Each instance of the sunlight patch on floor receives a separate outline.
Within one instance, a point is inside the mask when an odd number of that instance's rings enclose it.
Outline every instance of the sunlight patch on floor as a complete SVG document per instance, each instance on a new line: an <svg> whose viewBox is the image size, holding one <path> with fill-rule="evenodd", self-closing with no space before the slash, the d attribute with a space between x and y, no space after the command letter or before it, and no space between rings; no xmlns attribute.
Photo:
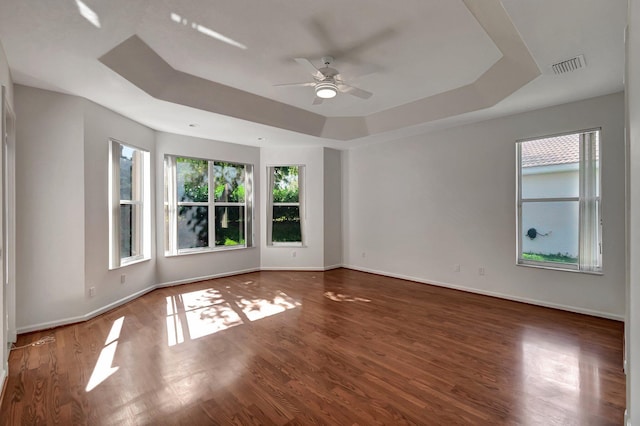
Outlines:
<svg viewBox="0 0 640 426"><path fill-rule="evenodd" d="M324 293L324 297L334 301L341 302L363 302L368 303L372 301L369 299L358 297L351 296L338 293L332 291L328 291Z"/></svg>
<svg viewBox="0 0 640 426"><path fill-rule="evenodd" d="M170 296L166 297L167 309L167 319L166 317L167 329L168 345L173 346L184 342L184 336L182 323L180 318L178 317L177 300L175 297Z"/></svg>
<svg viewBox="0 0 640 426"><path fill-rule="evenodd" d="M195 339L222 331L238 325L244 324L240 317L231 307L228 303L223 303L218 305L187 311L186 313L187 324L190 338Z"/></svg>
<svg viewBox="0 0 640 426"><path fill-rule="evenodd" d="M236 302L250 321L258 320L270 316L281 313L287 310L295 308L302 305L282 292L278 292L273 298L273 300L261 299L259 298L255 299L243 298Z"/></svg>
<svg viewBox="0 0 640 426"><path fill-rule="evenodd" d="M87 392L89 392L102 383L109 377L118 371L119 367L112 367L112 365L116 351L123 323L125 317L123 316L115 320L108 335L95 366L85 390Z"/></svg>
<svg viewBox="0 0 640 426"><path fill-rule="evenodd" d="M247 321L256 321L301 306L299 302L280 291L269 294L264 297L252 297L236 294L228 288L223 296L222 291L210 288L166 297L167 316L166 320L167 330L167 342L169 346L173 346L222 331L243 324ZM251 285L251 281L244 284Z"/></svg>

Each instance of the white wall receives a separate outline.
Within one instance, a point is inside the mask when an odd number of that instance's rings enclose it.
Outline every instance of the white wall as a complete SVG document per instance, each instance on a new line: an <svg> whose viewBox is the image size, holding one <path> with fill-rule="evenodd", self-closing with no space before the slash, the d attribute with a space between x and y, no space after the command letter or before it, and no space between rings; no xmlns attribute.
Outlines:
<svg viewBox="0 0 640 426"><path fill-rule="evenodd" d="M342 155L341 151L328 148L324 148L324 221L323 225L324 231L324 268L331 268L342 266L342 214L343 210L342 205Z"/></svg>
<svg viewBox="0 0 640 426"><path fill-rule="evenodd" d="M7 97L11 106L13 107L14 103L13 101L14 97L13 93L14 89L12 80L7 59L4 49L2 44L0 40L0 85L7 87Z"/></svg>
<svg viewBox="0 0 640 426"><path fill-rule="evenodd" d="M85 303L83 313L94 311L152 286L156 284L156 258L109 271L109 247L108 170L109 138L150 151L153 160L155 148L155 132L148 128L87 100L82 100L84 119L84 201L85 243L84 247L85 263L84 293ZM155 235L155 215L151 214L152 246ZM155 165L152 159L151 170L151 182L155 182ZM150 207L155 210L155 194L152 190ZM89 297L89 287L95 287L95 297ZM125 283L121 284L121 274L125 274Z"/></svg>
<svg viewBox="0 0 640 426"><path fill-rule="evenodd" d="M622 318L624 313L624 270L625 266L624 227L624 109L622 93L459 127L387 143L360 147L349 151L346 182L348 198L347 229L348 248L345 254L345 263L350 267L429 282L615 318ZM515 204L516 184L515 140L587 129L601 126L604 239L604 274L600 276L516 266ZM485 275L479 275L479 268L485 268ZM453 271L459 263L461 272Z"/></svg>
<svg viewBox="0 0 640 426"><path fill-rule="evenodd" d="M14 331L13 327L15 319L10 317L14 312L13 299L9 292L5 301L4 291L0 291L0 388L3 384L7 373L8 367L7 361L8 357L8 343L14 337L9 335ZM6 56L1 41L0 43L0 86L5 86L8 103L12 110L14 109L13 96L13 85ZM8 259L7 255L13 257L13 253L2 243L3 251L3 256ZM2 135L6 132L1 121L2 117L0 117L0 135ZM0 179L0 183L4 185L4 175ZM0 210L4 207L0 200ZM13 210L13 206L9 205L8 208ZM7 233L11 233L11 229L7 229ZM2 105L0 105L0 110L2 109ZM0 285L4 285L4 283L0 283ZM7 308L5 311L5 304Z"/></svg>
<svg viewBox="0 0 640 426"><path fill-rule="evenodd" d="M260 229L261 208L259 203L261 186L260 161L260 152L259 148L220 142L173 134L158 132L156 136L156 168L157 172L156 187L156 216L159 224L164 222L163 163L165 154L175 154L206 159L253 164L254 168L254 229L255 243L253 248L240 249L164 257L164 226L157 227L156 236L157 243L155 255L157 259L157 280L160 285L175 283L190 282L195 279L227 275L243 271L253 271L260 268Z"/></svg>
<svg viewBox="0 0 640 426"><path fill-rule="evenodd" d="M266 215L260 215L261 231L261 268L266 269L289 269L293 270L302 269L315 270L324 269L324 160L324 147L312 147L310 148L261 148L260 174L262 182L262 194L268 194L266 168L270 166L285 165L305 165L305 173L303 187L305 202L305 214L304 239L305 247L266 246ZM266 211L267 197L260 199L261 211Z"/></svg>
<svg viewBox="0 0 640 426"><path fill-rule="evenodd" d="M629 0L626 57L626 84L628 155L627 161L628 171L628 220L629 225L628 242L629 252L625 331L626 341L627 376L627 405L629 420L628 425L640 425L640 79L637 75L640 71L640 4L638 0Z"/></svg>
<svg viewBox="0 0 640 426"><path fill-rule="evenodd" d="M152 130L81 98L23 86L16 86L17 144L17 169L16 176L17 202L17 270L16 323L19 331L39 329L84 319L93 312L122 301L134 294L156 284L154 260L111 271L108 270L108 157L109 137L153 151L155 134ZM96 287L96 297L89 297L89 287ZM126 284L120 284L120 274L126 274Z"/></svg>
<svg viewBox="0 0 640 426"><path fill-rule="evenodd" d="M17 119L16 136L17 140L16 161L16 199L17 219L16 322L18 330L27 325L45 324L55 319L74 317L84 313L85 224L84 201L85 188L83 105L82 99L57 93L15 85L15 111Z"/></svg>

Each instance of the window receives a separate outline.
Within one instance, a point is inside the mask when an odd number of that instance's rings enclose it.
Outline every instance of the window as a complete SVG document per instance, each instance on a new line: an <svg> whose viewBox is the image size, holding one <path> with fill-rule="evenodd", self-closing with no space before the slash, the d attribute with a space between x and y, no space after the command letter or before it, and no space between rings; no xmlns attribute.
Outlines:
<svg viewBox="0 0 640 426"><path fill-rule="evenodd" d="M109 203L110 215L110 270L130 263L150 258L150 156L149 152L111 140L110 145L110 166L109 171L110 193Z"/></svg>
<svg viewBox="0 0 640 426"><path fill-rule="evenodd" d="M600 129L583 132L517 142L518 183L517 190L518 232L518 264L591 272L600 272L602 263L601 234L600 154L599 149Z"/></svg>
<svg viewBox="0 0 640 426"><path fill-rule="evenodd" d="M294 245L301 246L303 242L303 228L301 218L304 218L303 185L304 166L276 166L267 168L270 193L268 211L267 245Z"/></svg>
<svg viewBox="0 0 640 426"><path fill-rule="evenodd" d="M165 252L169 255L206 251L218 248L245 247L252 247L252 165L183 157L165 156Z"/></svg>

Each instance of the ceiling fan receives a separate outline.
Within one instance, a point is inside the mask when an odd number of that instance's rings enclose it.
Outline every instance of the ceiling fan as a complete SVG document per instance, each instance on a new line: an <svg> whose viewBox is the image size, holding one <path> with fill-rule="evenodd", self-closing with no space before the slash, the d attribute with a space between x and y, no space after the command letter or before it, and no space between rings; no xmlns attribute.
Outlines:
<svg viewBox="0 0 640 426"><path fill-rule="evenodd" d="M338 93L346 93L364 99L370 98L373 94L365 90L346 84L337 70L331 67L334 58L330 56L326 56L322 58L324 66L320 68L316 68L307 58L293 58L296 62L307 70L313 76L314 82L279 84L275 86L287 86L314 87L316 97L313 102L314 105L321 104L326 99L334 98Z"/></svg>

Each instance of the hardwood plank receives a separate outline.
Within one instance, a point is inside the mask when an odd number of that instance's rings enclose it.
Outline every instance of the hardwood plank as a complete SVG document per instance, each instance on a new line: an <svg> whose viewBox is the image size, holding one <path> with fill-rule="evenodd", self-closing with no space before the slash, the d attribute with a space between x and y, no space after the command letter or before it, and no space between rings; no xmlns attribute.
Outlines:
<svg viewBox="0 0 640 426"><path fill-rule="evenodd" d="M625 377L622 370L623 323L343 269L322 272L257 272L157 290L87 322L19 336L18 347L52 335L56 342L12 350L4 398L0 407L0 425L45 424L111 425L132 424L236 424L240 425L355 424L560 424L621 425L625 402Z"/></svg>

